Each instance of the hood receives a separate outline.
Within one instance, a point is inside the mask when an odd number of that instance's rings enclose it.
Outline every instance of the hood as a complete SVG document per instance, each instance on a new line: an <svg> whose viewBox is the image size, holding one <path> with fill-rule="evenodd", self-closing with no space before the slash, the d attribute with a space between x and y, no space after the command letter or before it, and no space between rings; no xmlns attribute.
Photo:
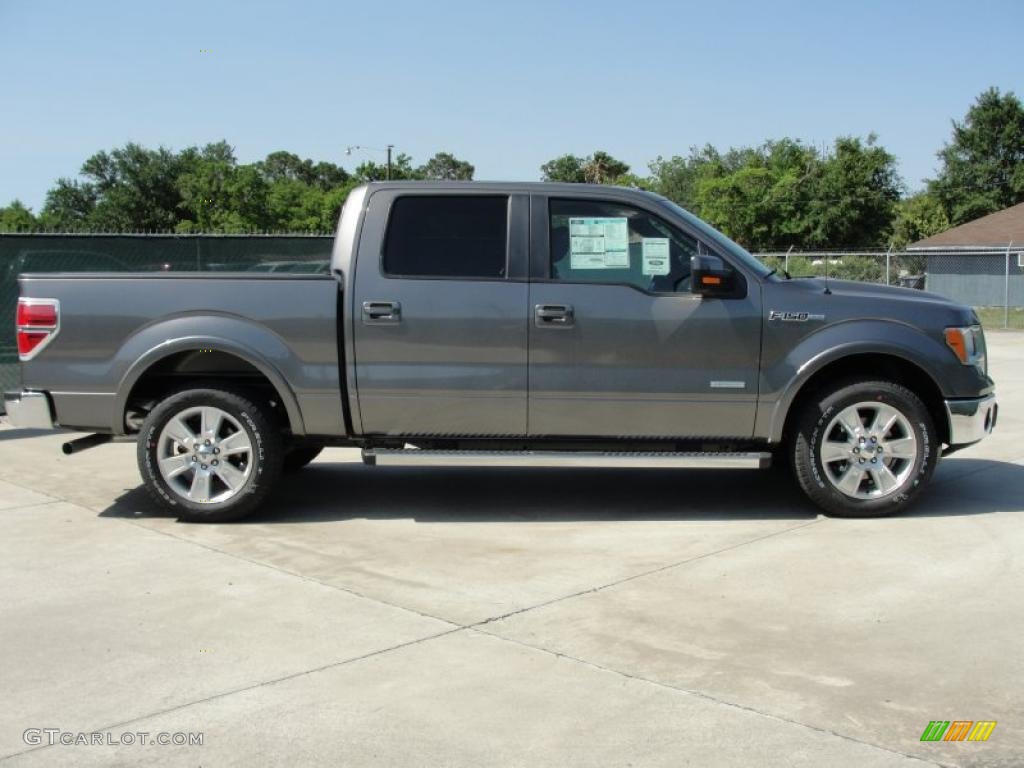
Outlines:
<svg viewBox="0 0 1024 768"><path fill-rule="evenodd" d="M826 282L821 278L798 278L773 284L779 291L775 298L780 299L784 296L801 297L799 308L803 308L803 302L811 302L808 306L829 310L832 318L850 318L858 316L901 319L906 322L929 325L929 321L951 324L970 324L978 321L972 308L960 304L938 294L919 290L857 281L829 279L827 283L830 294L825 294Z"/></svg>
<svg viewBox="0 0 1024 768"><path fill-rule="evenodd" d="M921 290L861 281L846 280L829 278L827 285L832 292L847 295L870 296L881 298L936 301L947 304L956 304L945 296ZM807 278L800 281L812 284L824 294L826 282L823 278Z"/></svg>
<svg viewBox="0 0 1024 768"><path fill-rule="evenodd" d="M897 301L906 301L947 306L962 306L948 298L932 292L875 283L828 278L827 287L833 295ZM826 281L822 278L797 278L790 281L784 281L783 285L795 285L800 284L802 288L825 295Z"/></svg>

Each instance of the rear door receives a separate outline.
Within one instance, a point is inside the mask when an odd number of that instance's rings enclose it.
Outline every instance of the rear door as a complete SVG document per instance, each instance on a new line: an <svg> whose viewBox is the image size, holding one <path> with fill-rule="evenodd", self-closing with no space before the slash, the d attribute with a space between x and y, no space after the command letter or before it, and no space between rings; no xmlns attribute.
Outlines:
<svg viewBox="0 0 1024 768"><path fill-rule="evenodd" d="M690 438L750 438L754 428L761 327L760 284L743 278L744 295L726 299L704 299L690 292L690 257L698 252L726 256L677 224L670 223L655 207L588 197L559 199L533 196L529 350L530 372L529 434L539 436Z"/></svg>
<svg viewBox="0 0 1024 768"><path fill-rule="evenodd" d="M354 290L353 325L356 388L363 433L400 436L520 436L526 434L528 289L526 261L528 224L528 196L460 191L424 194L405 190L382 190L371 194L359 244Z"/></svg>

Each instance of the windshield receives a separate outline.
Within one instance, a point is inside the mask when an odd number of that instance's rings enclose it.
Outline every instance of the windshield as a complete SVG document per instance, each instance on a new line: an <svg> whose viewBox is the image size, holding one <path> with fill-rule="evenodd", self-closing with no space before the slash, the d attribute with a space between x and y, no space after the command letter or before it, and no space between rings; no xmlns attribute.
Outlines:
<svg viewBox="0 0 1024 768"><path fill-rule="evenodd" d="M656 196L660 203L679 216L710 241L716 243L729 253L740 260L759 277L765 277L774 272L762 263L744 248L700 219L668 199L660 196Z"/></svg>

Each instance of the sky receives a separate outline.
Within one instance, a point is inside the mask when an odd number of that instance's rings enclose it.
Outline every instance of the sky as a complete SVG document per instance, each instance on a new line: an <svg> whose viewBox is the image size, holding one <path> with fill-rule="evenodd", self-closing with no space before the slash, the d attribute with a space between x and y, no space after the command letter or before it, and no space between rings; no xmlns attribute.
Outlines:
<svg viewBox="0 0 1024 768"><path fill-rule="evenodd" d="M241 162L253 162L278 149L352 168L364 159L383 160L374 152L345 156L347 145L391 145L420 163L439 150L473 162L478 179L537 180L541 163L558 155L606 150L644 174L650 161L709 143L723 149L788 136L820 145L842 135L875 134L894 156L910 191L937 170L936 154L978 94L991 85L1024 95L1024 59L1019 44L1024 15L1022 0L803 2L650 2L646 0L409 2L301 2L200 2L0 0L0 206L17 197L38 212L57 177L74 177L88 155L131 142L176 149L226 139Z"/></svg>

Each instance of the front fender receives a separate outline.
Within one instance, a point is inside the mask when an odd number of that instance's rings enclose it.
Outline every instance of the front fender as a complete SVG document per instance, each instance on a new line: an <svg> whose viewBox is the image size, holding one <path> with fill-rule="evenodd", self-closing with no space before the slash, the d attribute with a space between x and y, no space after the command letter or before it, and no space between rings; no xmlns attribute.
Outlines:
<svg viewBox="0 0 1024 768"><path fill-rule="evenodd" d="M858 354L881 354L902 358L922 370L945 396L957 396L959 391L977 389L977 380L968 367L961 365L944 345L916 327L898 321L882 320L851 320L826 326L806 336L797 344L774 360L766 360L761 375L762 406L759 410L759 433L767 436L771 442L780 442L788 412L801 388L817 373L836 361Z"/></svg>
<svg viewBox="0 0 1024 768"><path fill-rule="evenodd" d="M201 349L210 349L234 355L253 366L270 381L279 396L295 434L305 434L304 422L296 397L281 370L294 366L297 362L293 353L284 341L264 327L235 316L205 314L180 316L144 327L127 339L115 356L123 369L118 383L114 407L112 429L115 434L125 434L124 415L129 395L141 376L158 362L176 353Z"/></svg>

